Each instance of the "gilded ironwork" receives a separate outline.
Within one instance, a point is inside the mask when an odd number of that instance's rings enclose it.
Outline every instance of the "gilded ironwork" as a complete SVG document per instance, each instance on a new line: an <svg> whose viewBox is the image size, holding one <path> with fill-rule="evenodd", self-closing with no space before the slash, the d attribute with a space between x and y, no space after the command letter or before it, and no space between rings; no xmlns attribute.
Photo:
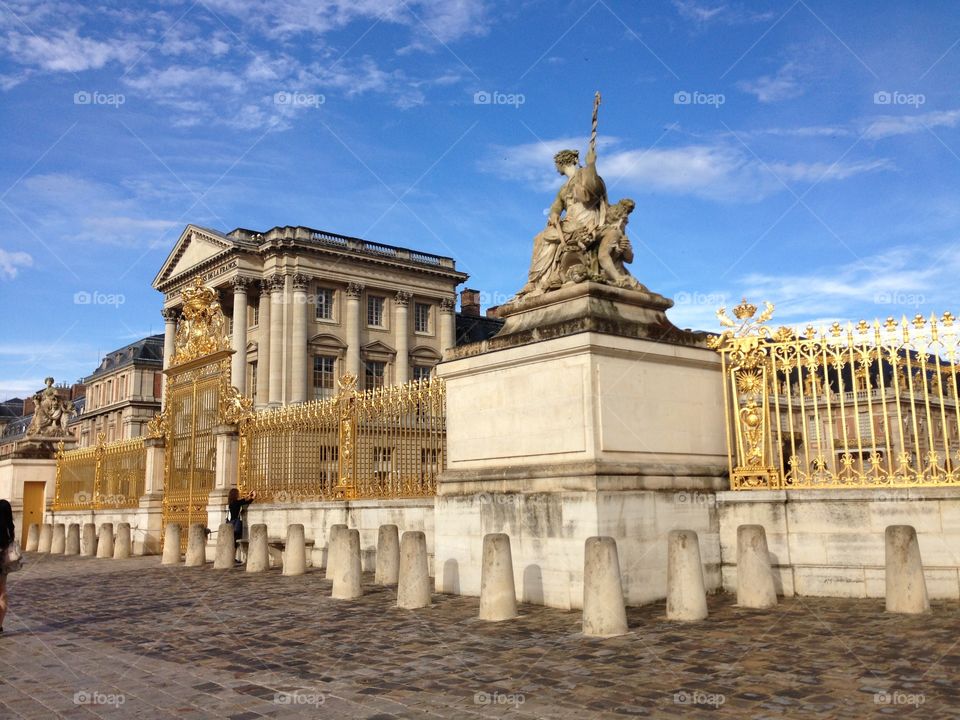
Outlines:
<svg viewBox="0 0 960 720"><path fill-rule="evenodd" d="M957 385L960 372L960 335L955 315L906 318L832 325L819 331L809 326L801 334L784 327L772 332L766 325L775 309L770 303L758 317L756 307L744 301L734 311L739 325L721 308L717 315L726 330L709 341L721 354L728 421L728 451L732 489L883 487L960 485L960 398Z"/></svg>
<svg viewBox="0 0 960 720"><path fill-rule="evenodd" d="M340 379L340 388L336 397L255 413L240 424L240 488L243 494L256 489L258 501L285 503L354 498L399 498L435 495L437 478L443 467L446 448L444 383L439 379L427 379L404 385L357 392L355 376L347 375Z"/></svg>
<svg viewBox="0 0 960 720"><path fill-rule="evenodd" d="M174 367L230 348L230 340L226 332L226 322L215 291L205 286L198 276L192 285L182 292L183 305L182 314L176 330L174 356L171 363Z"/></svg>
<svg viewBox="0 0 960 720"><path fill-rule="evenodd" d="M99 433L96 446L64 451L62 442L58 445L55 493L53 511L115 509L137 507L145 487L146 469L143 437L106 443L104 433Z"/></svg>

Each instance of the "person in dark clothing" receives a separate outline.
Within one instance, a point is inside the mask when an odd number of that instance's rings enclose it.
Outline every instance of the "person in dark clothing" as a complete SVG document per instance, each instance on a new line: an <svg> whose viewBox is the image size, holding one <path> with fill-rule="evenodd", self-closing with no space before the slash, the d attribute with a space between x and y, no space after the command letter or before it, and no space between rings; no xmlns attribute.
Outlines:
<svg viewBox="0 0 960 720"><path fill-rule="evenodd" d="M238 488L233 488L229 491L228 498L228 514L227 523L231 524L234 530L235 548L239 545L239 540L242 538L243 526L242 514L247 505L253 502L256 496L256 491L251 491L249 495L245 497L241 497Z"/></svg>
<svg viewBox="0 0 960 720"><path fill-rule="evenodd" d="M7 547L15 541L15 529L11 504L5 499L0 501L0 558L4 557ZM8 607L8 598L6 585L7 579L7 571L0 565L0 632L3 632L3 623Z"/></svg>

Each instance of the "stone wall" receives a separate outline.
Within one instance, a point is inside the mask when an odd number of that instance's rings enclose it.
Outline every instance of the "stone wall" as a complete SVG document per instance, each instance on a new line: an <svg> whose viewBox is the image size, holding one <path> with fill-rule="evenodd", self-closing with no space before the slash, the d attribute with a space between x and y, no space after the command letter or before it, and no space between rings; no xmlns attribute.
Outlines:
<svg viewBox="0 0 960 720"><path fill-rule="evenodd" d="M740 524L760 524L765 528L778 591L785 595L837 597L883 597L885 592L884 551L884 530L889 525L904 524L913 526L917 531L927 586L931 599L960 599L960 488L868 489L762 491L726 491L717 494L720 528L720 546L724 590L736 590L736 531Z"/></svg>

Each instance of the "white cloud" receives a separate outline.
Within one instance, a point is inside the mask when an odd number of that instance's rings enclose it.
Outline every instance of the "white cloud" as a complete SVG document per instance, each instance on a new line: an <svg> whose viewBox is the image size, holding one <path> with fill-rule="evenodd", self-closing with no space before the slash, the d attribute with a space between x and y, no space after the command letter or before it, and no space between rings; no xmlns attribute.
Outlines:
<svg viewBox="0 0 960 720"><path fill-rule="evenodd" d="M960 109L946 111L940 111L918 114L898 116L881 116L870 121L863 135L869 139L878 139L919 132L938 127L956 127L960 121Z"/></svg>
<svg viewBox="0 0 960 720"><path fill-rule="evenodd" d="M75 28L51 32L43 36L13 32L6 35L7 53L11 58L24 65L33 65L47 71L76 73L92 69L99 69L111 61L130 62L139 54L142 42L120 37L104 41L100 41L87 37L81 37Z"/></svg>
<svg viewBox="0 0 960 720"><path fill-rule="evenodd" d="M669 148L631 149L618 150L616 138L608 138L600 146L598 167L612 193L619 190L689 195L725 202L755 202L785 189L782 183L836 181L891 167L887 160L852 161L832 163L771 161L764 163L738 145L721 143L689 145ZM559 182L552 160L554 152L565 147L578 147L579 139L564 138L542 143L533 143L507 148L494 148L489 159L481 163L481 169L509 179L531 183L541 189L556 188Z"/></svg>
<svg viewBox="0 0 960 720"><path fill-rule="evenodd" d="M769 103L801 96L806 89L801 85L799 77L799 68L793 63L787 63L774 75L765 75L751 81L742 81L737 83L737 87L747 93L755 95L760 103Z"/></svg>
<svg viewBox="0 0 960 720"><path fill-rule="evenodd" d="M0 248L0 279L12 280L16 277L20 269L34 266L32 256L25 252L19 251L8 251Z"/></svg>
<svg viewBox="0 0 960 720"><path fill-rule="evenodd" d="M708 24L714 21L729 25L766 21L775 18L774 12L757 12L737 5L721 4L712 5L694 0L673 0L673 4L679 15L700 25Z"/></svg>

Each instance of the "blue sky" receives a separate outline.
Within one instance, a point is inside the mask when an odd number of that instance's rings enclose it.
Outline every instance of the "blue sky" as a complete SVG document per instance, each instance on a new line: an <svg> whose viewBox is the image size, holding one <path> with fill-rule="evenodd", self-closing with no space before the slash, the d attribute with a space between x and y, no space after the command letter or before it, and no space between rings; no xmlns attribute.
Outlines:
<svg viewBox="0 0 960 720"><path fill-rule="evenodd" d="M638 203L629 228L635 249L634 274L652 289L677 300L669 315L679 326L715 330L714 310L743 296L776 302L779 322L796 324L953 311L960 257L960 91L960 14L952 2L654 0L650 1L335 0L226 0L86 3L0 0L0 298L5 309L0 349L0 398L34 391L47 373L69 382L92 372L102 354L162 327L159 296L149 284L187 222L225 230L299 224L454 256L488 305L504 301L523 284L535 235L560 181L550 158L561 147L586 148L593 92L602 91L599 164L612 200L630 196ZM82 292L99 293L97 305L74 302Z"/></svg>

